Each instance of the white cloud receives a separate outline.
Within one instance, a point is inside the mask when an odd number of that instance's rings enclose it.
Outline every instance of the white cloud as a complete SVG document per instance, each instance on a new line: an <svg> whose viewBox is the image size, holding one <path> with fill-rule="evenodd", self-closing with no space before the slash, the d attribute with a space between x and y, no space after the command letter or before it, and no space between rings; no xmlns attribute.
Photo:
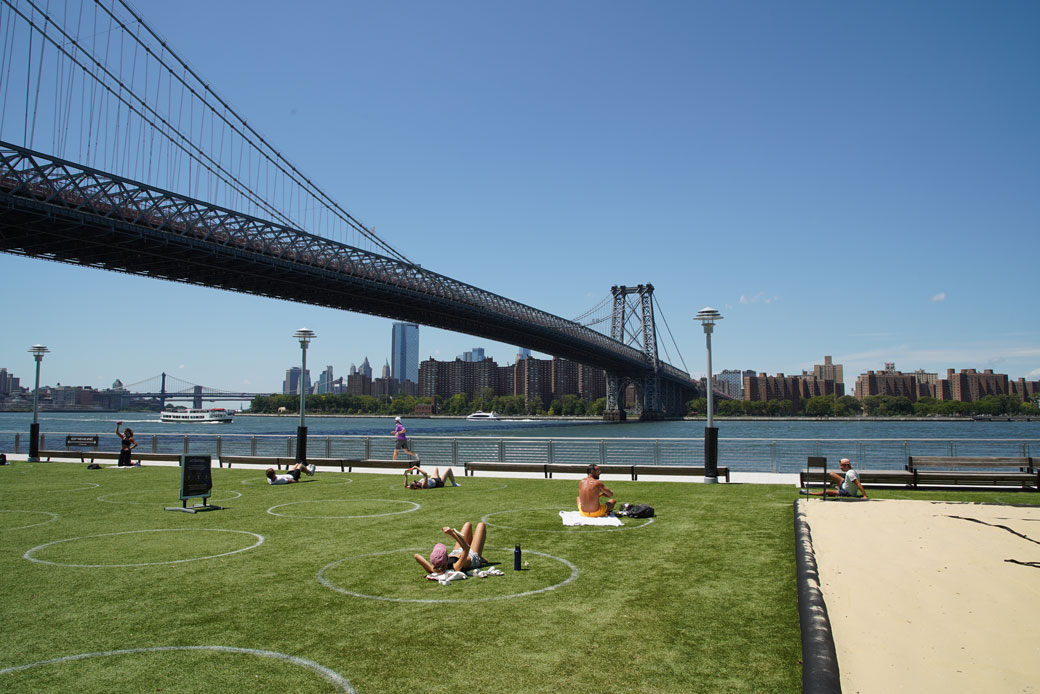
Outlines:
<svg viewBox="0 0 1040 694"><path fill-rule="evenodd" d="M741 295L739 302L742 304L763 303L768 304L775 301L779 301L779 297L774 295L772 296L767 295L765 291L761 291L750 297L746 295Z"/></svg>
<svg viewBox="0 0 1040 694"><path fill-rule="evenodd" d="M1040 379L1040 367L1031 371L1027 374L1027 378L1030 380Z"/></svg>
<svg viewBox="0 0 1040 694"><path fill-rule="evenodd" d="M182 370L186 368L184 364L180 364L177 368Z"/></svg>
<svg viewBox="0 0 1040 694"><path fill-rule="evenodd" d="M931 297L931 302L941 302L945 300L946 296L945 292L941 292Z"/></svg>

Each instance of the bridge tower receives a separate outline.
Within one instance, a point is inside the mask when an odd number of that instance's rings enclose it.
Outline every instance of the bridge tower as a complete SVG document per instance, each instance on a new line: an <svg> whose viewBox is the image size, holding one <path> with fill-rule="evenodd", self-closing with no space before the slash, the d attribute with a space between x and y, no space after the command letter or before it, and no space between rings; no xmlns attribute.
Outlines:
<svg viewBox="0 0 1040 694"><path fill-rule="evenodd" d="M642 352L650 371L644 374L631 374L612 371L607 371L607 400L604 418L613 421L623 421L626 417L624 405L624 392L629 383L634 383L636 392L636 410L641 421L663 419L664 415L661 397L660 363L658 357L656 333L653 309L653 284L641 285L635 287L617 286L612 287L613 306L610 336L614 339L637 348ZM629 322L639 320L634 329L629 330ZM636 300L630 302L629 295L636 295Z"/></svg>
<svg viewBox="0 0 1040 694"><path fill-rule="evenodd" d="M167 374L164 372L162 372L161 377L160 400L160 409L165 411L166 407L166 378Z"/></svg>

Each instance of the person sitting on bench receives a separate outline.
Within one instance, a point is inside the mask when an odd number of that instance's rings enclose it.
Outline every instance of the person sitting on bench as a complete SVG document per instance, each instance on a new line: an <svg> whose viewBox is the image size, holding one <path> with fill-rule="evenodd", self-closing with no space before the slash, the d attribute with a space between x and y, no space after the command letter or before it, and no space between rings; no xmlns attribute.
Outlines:
<svg viewBox="0 0 1040 694"><path fill-rule="evenodd" d="M838 462L843 475L835 472L828 472L829 482L839 486L835 489L829 489L819 492L811 492L812 495L821 496L825 493L830 496L848 497L855 498L861 493L864 499L868 498L867 494L859 479L858 473L852 467L850 459L844 458Z"/></svg>
<svg viewBox="0 0 1040 694"><path fill-rule="evenodd" d="M582 479L579 483L579 494L577 498L577 507L583 517L603 517L608 515L612 512L617 500L609 497L605 503L599 502L601 496L612 497L613 492L600 481L600 469L598 465L592 464L587 467L587 477Z"/></svg>
<svg viewBox="0 0 1040 694"><path fill-rule="evenodd" d="M446 468L446 472L442 476L439 468L435 468L432 475L423 470L418 466L414 466L404 470L404 484L407 489L432 489L440 487L444 487L446 482L450 482L451 486L456 487L460 486L455 480L454 472L451 467ZM423 479L409 482L409 473L421 474Z"/></svg>
<svg viewBox="0 0 1040 694"><path fill-rule="evenodd" d="M290 484L299 482L301 473L305 472L313 477L315 469L315 465L306 466L302 463L297 462L285 475L278 475L274 468L267 468L266 475L269 484L273 485Z"/></svg>

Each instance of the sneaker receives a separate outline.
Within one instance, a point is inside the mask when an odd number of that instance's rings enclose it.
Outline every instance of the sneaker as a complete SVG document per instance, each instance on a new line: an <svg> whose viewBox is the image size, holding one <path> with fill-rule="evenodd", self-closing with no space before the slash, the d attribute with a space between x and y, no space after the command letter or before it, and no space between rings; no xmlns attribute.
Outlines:
<svg viewBox="0 0 1040 694"><path fill-rule="evenodd" d="M315 471L316 465L314 464L310 464L310 465L306 467L307 474L311 476L315 475Z"/></svg>
<svg viewBox="0 0 1040 694"><path fill-rule="evenodd" d="M453 480L452 482L452 486L455 487L457 487L462 486Z"/></svg>
<svg viewBox="0 0 1040 694"><path fill-rule="evenodd" d="M142 467L140 460L133 465L133 467Z"/></svg>

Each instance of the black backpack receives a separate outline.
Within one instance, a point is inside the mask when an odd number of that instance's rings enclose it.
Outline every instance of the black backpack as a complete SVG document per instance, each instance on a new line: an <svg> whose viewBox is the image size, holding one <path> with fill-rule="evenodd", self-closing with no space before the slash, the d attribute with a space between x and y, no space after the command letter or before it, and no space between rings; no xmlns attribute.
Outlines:
<svg viewBox="0 0 1040 694"><path fill-rule="evenodd" d="M654 516L655 512L653 507L647 504L636 504L627 509L627 516L631 518L649 518Z"/></svg>

